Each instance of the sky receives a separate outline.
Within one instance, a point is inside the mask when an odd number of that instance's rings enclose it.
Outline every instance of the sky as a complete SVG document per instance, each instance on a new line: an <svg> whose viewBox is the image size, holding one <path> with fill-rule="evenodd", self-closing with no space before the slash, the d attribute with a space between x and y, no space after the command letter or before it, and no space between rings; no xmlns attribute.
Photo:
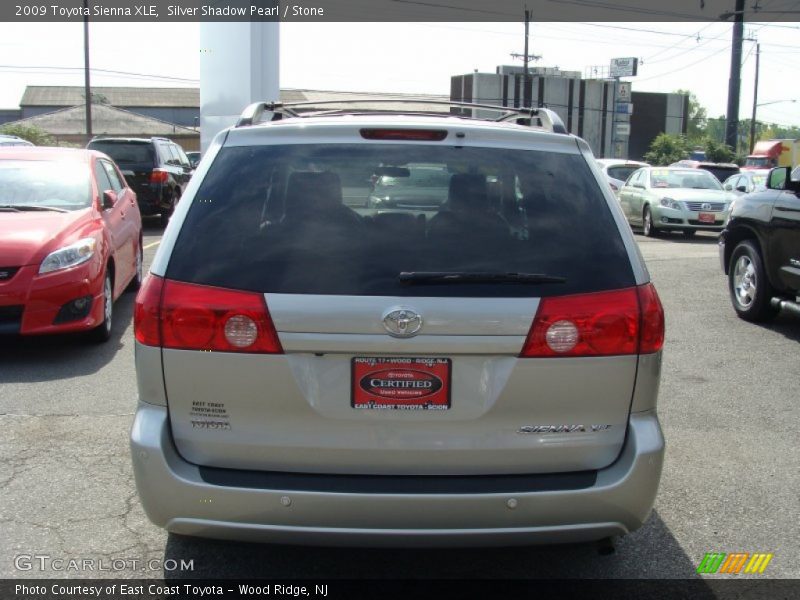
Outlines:
<svg viewBox="0 0 800 600"><path fill-rule="evenodd" d="M280 27L280 87L346 91L449 94L451 75L474 72L493 72L499 64L522 64L510 54L523 52L524 32L523 23L283 23ZM542 57L531 65L586 72L589 67L609 64L610 58L635 56L641 59L638 76L631 79L635 91L671 92L681 88L693 91L712 118L725 114L730 64L731 23L531 23L530 52ZM92 84L99 86L199 86L199 23L94 23L90 25ZM24 23L4 26L0 42L0 108L16 108L26 85L83 85L83 25L79 23ZM800 23L746 23L744 35L761 43L761 63L758 103L758 120L800 126L800 91L796 85L800 62ZM744 41L740 118L749 118L752 108L756 42Z"/></svg>

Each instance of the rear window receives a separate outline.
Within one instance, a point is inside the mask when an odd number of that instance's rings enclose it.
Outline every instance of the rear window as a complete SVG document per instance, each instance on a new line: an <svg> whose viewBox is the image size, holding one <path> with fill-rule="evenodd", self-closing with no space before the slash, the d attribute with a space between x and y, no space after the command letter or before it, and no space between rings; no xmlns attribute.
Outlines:
<svg viewBox="0 0 800 600"><path fill-rule="evenodd" d="M328 144L222 148L200 186L171 255L166 276L175 280L269 293L404 296L541 296L615 289L634 285L633 274L622 239L602 193L583 156L548 152L406 144ZM565 283L421 283L409 284L398 281L400 272L531 273L564 277ZM388 187L416 190L410 202L376 202Z"/></svg>
<svg viewBox="0 0 800 600"><path fill-rule="evenodd" d="M627 181L628 177L642 166L638 165L635 165L633 166L623 166L609 167L607 170L608 176L623 181Z"/></svg>
<svg viewBox="0 0 800 600"><path fill-rule="evenodd" d="M150 165L154 164L154 157L152 145L148 143L126 142L119 142L103 141L91 141L87 148L102 152L108 155L119 165L130 164L145 164Z"/></svg>
<svg viewBox="0 0 800 600"><path fill-rule="evenodd" d="M721 182L726 180L727 178L740 172L738 168L733 167L729 167L707 166L702 165L698 167L698 168L709 172L716 177L717 180Z"/></svg>

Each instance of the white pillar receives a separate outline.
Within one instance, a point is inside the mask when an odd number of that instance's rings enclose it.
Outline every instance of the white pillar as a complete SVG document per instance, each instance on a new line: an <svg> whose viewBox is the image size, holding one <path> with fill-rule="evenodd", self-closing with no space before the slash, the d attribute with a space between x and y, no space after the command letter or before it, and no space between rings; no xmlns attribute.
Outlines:
<svg viewBox="0 0 800 600"><path fill-rule="evenodd" d="M200 111L201 151L205 150L218 132L234 124L245 106L256 101L279 100L279 24L275 22L202 22L200 26Z"/></svg>

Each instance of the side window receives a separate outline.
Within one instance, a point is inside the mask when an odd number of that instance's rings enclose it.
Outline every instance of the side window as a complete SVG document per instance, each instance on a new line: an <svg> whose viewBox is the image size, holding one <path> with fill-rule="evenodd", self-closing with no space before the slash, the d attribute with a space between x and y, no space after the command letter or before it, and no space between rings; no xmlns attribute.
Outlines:
<svg viewBox="0 0 800 600"><path fill-rule="evenodd" d="M116 170L113 165L106 161L101 160L100 163L105 170L112 189L117 193L121 193L124 187L122 183Z"/></svg>
<svg viewBox="0 0 800 600"><path fill-rule="evenodd" d="M163 164L173 164L174 160L175 160L171 152L167 143L158 143L157 148L162 165Z"/></svg>
<svg viewBox="0 0 800 600"><path fill-rule="evenodd" d="M109 190L113 189L105 169L100 161L95 161L94 171L98 189L98 193L102 196L103 192Z"/></svg>
<svg viewBox="0 0 800 600"><path fill-rule="evenodd" d="M174 152L176 153L179 164L185 167L191 167L190 162L184 151L181 146L175 144L173 147Z"/></svg>

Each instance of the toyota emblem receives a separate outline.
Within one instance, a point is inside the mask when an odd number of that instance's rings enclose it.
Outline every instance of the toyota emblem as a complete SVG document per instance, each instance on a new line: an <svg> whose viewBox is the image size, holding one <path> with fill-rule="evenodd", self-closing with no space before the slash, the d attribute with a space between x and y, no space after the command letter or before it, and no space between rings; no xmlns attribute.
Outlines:
<svg viewBox="0 0 800 600"><path fill-rule="evenodd" d="M710 210L711 208L711 204L709 203L703 203L701 207L703 211L704 210Z"/></svg>
<svg viewBox="0 0 800 600"><path fill-rule="evenodd" d="M383 319L383 323L384 327L389 334L394 337L403 338L411 337L417 334L421 329L423 322L422 318L416 311L406 308L393 308L384 314Z"/></svg>

